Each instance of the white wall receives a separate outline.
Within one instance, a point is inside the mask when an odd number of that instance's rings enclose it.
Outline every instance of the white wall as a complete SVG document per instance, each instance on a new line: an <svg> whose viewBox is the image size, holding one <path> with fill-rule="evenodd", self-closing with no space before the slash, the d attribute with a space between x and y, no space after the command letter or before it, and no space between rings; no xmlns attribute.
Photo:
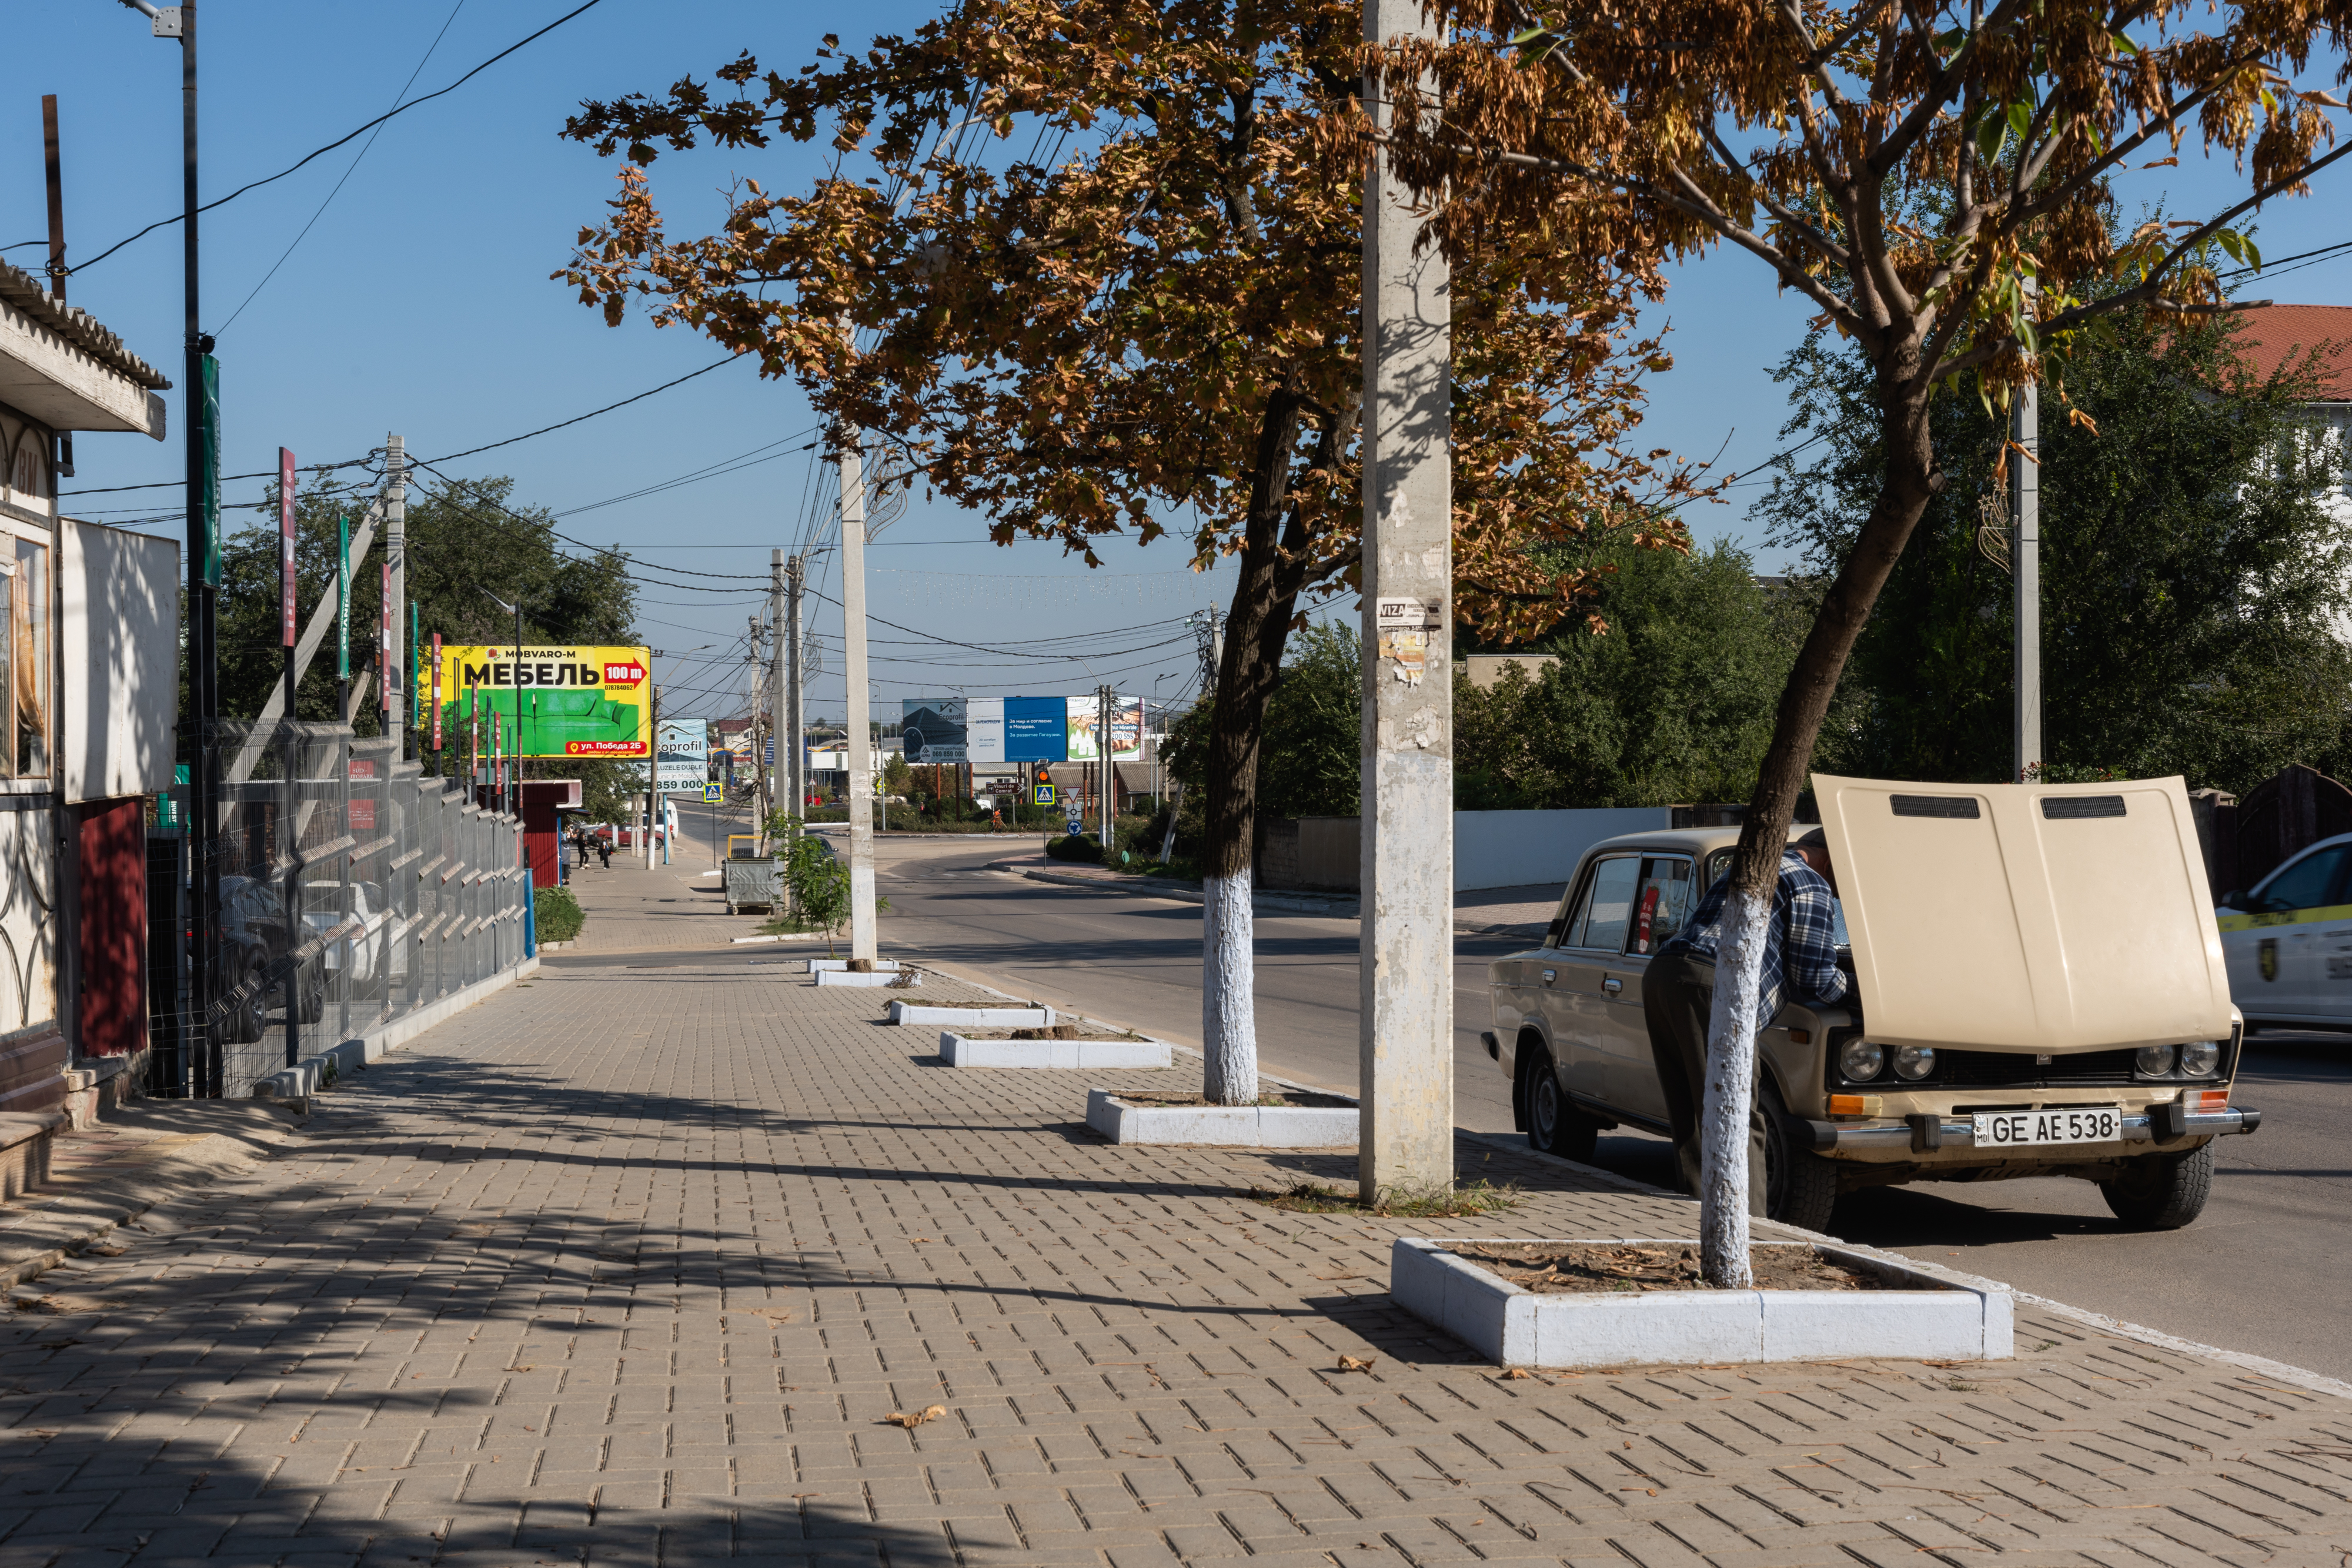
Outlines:
<svg viewBox="0 0 2352 1568"><path fill-rule="evenodd" d="M1671 807L1531 810L1457 811L1454 813L1454 885L1456 892L1541 883L1560 887L1572 874L1585 850L1601 840L1620 834L1669 828L1672 824Z"/></svg>
<svg viewBox="0 0 2352 1568"><path fill-rule="evenodd" d="M68 803L167 792L173 784L175 765L180 627L178 546L175 540L67 518L61 524L59 571L63 607L58 649L64 680L62 751L65 799Z"/></svg>

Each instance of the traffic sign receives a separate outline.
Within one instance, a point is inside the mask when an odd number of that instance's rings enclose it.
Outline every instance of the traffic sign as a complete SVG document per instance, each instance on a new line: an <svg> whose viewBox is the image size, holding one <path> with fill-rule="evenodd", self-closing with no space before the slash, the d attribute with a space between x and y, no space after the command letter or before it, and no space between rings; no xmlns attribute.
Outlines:
<svg viewBox="0 0 2352 1568"><path fill-rule="evenodd" d="M1048 783L1034 786L1034 804L1039 807L1049 807L1056 804L1056 795L1055 787Z"/></svg>
<svg viewBox="0 0 2352 1568"><path fill-rule="evenodd" d="M708 783L703 788L703 800L706 804L723 804L723 786L714 783Z"/></svg>
<svg viewBox="0 0 2352 1568"><path fill-rule="evenodd" d="M1081 816L1072 815L1066 819L1066 832L1071 836L1083 836L1084 825Z"/></svg>

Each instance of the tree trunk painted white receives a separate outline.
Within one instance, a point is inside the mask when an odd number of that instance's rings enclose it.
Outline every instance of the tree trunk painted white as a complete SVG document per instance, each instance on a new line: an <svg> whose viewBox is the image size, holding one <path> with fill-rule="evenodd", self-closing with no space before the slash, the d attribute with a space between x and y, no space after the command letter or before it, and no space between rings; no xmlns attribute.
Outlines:
<svg viewBox="0 0 2352 1568"><path fill-rule="evenodd" d="M1727 896L1717 960L1700 1123L1701 1264L1704 1280L1716 1288L1741 1289L1752 1286L1749 1255L1749 1133L1755 1077L1755 1025L1772 889L1759 894L1735 886Z"/></svg>
<svg viewBox="0 0 2352 1568"><path fill-rule="evenodd" d="M1234 1105L1253 1103L1258 1097L1258 1057L1255 1031L1254 990L1254 913L1251 892L1252 873L1246 868L1236 873L1206 875L1203 880L1203 1013L1204 1097L1213 1103Z"/></svg>

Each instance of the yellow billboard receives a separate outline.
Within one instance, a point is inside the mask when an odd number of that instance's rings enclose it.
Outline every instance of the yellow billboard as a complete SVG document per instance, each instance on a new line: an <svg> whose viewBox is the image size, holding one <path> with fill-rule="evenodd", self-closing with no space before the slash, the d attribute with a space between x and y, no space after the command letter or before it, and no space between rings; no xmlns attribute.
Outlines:
<svg viewBox="0 0 2352 1568"><path fill-rule="evenodd" d="M504 756L537 758L647 758L653 755L652 688L649 651L646 647L507 645L443 646L439 697L446 746L462 750L474 735L484 756L489 754L493 715L499 716L499 738Z"/></svg>

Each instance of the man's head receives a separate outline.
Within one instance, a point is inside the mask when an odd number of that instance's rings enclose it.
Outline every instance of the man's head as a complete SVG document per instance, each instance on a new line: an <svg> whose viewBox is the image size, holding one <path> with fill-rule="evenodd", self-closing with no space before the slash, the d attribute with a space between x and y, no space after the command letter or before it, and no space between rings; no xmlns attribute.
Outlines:
<svg viewBox="0 0 2352 1568"><path fill-rule="evenodd" d="M1837 885L1824 830L1817 826L1795 841L1791 846L1812 869L1829 882L1833 893Z"/></svg>

